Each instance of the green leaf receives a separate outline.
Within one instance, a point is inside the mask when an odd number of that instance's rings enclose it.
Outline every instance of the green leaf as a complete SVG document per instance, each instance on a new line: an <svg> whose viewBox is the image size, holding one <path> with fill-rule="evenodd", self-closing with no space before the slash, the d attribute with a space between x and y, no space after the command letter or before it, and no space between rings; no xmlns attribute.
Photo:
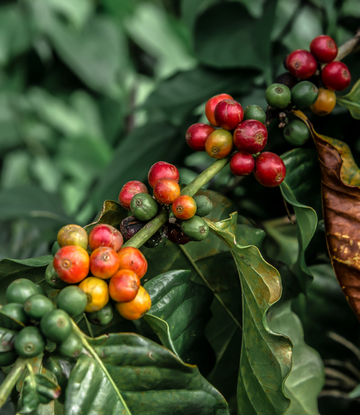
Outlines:
<svg viewBox="0 0 360 415"><path fill-rule="evenodd" d="M39 404L39 399L36 388L36 383L34 375L28 375L25 379L21 390L19 406L21 407L19 413L24 414L33 412L37 408Z"/></svg>
<svg viewBox="0 0 360 415"><path fill-rule="evenodd" d="M238 387L238 409L239 413L254 414L262 412L282 415L289 406L290 402L284 393L284 381L290 372L292 363L292 346L290 340L285 335L272 332L268 325L266 315L268 309L280 299L282 290L280 276L277 270L264 261L257 247L249 245L245 246L238 243L235 236L234 229L236 229L237 214L235 213L229 219L214 223L207 220L209 227L229 248L235 261L239 275L242 289L243 323L243 330Z"/></svg>
<svg viewBox="0 0 360 415"><path fill-rule="evenodd" d="M18 333L18 332L6 329L0 327L0 353L12 350L14 349L14 344L15 338Z"/></svg>
<svg viewBox="0 0 360 415"><path fill-rule="evenodd" d="M359 79L352 88L351 90L347 95L343 96L337 96L337 103L342 106L348 108L353 118L357 119L358 121L360 118L360 79Z"/></svg>
<svg viewBox="0 0 360 415"><path fill-rule="evenodd" d="M195 26L194 37L195 50L202 63L220 68L251 68L263 72L270 65L271 47L271 34L275 15L276 1L266 2L262 17L257 19L251 16L242 4L232 2L228 2L217 4L207 9L198 19ZM219 24L219 16L221 16L221 21L226 23L226 27L231 29L231 35L229 35L229 31L225 29L224 24Z"/></svg>
<svg viewBox="0 0 360 415"><path fill-rule="evenodd" d="M305 258L305 253L308 246L316 231L318 218L315 210L312 206L318 204L320 192L320 178L319 165L316 151L308 149L294 149L282 155L287 171L286 177L280 187L283 196L287 203L293 206L296 217L299 251L297 261L291 268L298 277L303 290L307 287L312 280L312 276L307 266Z"/></svg>
<svg viewBox="0 0 360 415"><path fill-rule="evenodd" d="M285 391L287 395L291 400L291 404L289 410L285 413L288 415L297 415L299 414L318 415L318 409L317 398L323 387L325 378L323 362L318 352L305 343L303 330L301 322L299 318L291 309L291 298L299 293L294 294L295 276L291 276L291 272L287 271L286 267L282 267L281 272L282 278L285 288L281 300L271 308L268 314L268 322L271 330L283 333L291 339L293 346L293 363L291 372L285 383Z"/></svg>
<svg viewBox="0 0 360 415"><path fill-rule="evenodd" d="M173 352L176 355L184 359L184 355L200 340L202 340L204 329L210 317L210 307L213 297L211 290L202 285L196 284L189 280L190 275L190 271L182 270L174 270L161 274L147 282L144 287L148 292L152 301L152 306L148 313L144 316L145 320L152 328L159 337L163 345Z"/></svg>
<svg viewBox="0 0 360 415"><path fill-rule="evenodd" d="M81 355L70 375L65 404L65 412L71 415L99 414L99 407L106 413L113 414L127 413L137 415L200 414L228 415L227 405L220 393L209 384L200 374L196 367L185 364L167 349L139 335L128 333L124 334L112 334L94 339L88 339L90 344L101 358L116 387L112 386L98 364L88 356ZM123 397L130 411L126 413L120 404L119 395ZM66 409L74 408L69 413ZM80 384L81 395L78 394Z"/></svg>
<svg viewBox="0 0 360 415"><path fill-rule="evenodd" d="M156 108L161 110L166 116L170 120L178 124L199 105L206 102L211 96L221 93L225 91L230 94L234 93L244 93L250 89L251 83L255 76L254 72L246 70L236 71L232 70L220 71L205 67L201 65L192 70L181 72L160 83L158 87L149 97L143 106L149 109Z"/></svg>
<svg viewBox="0 0 360 415"><path fill-rule="evenodd" d="M2 221L13 219L20 217L25 217L33 219L41 219L43 228L46 227L60 227L73 221L66 216L61 206L61 203L57 195L46 192L36 186L27 184L29 185L22 185L15 188L0 191L0 198L1 202L0 209L0 217Z"/></svg>
<svg viewBox="0 0 360 415"><path fill-rule="evenodd" d="M350 392L349 391L348 397L352 399L356 399L356 398L360 397L360 384L358 385Z"/></svg>

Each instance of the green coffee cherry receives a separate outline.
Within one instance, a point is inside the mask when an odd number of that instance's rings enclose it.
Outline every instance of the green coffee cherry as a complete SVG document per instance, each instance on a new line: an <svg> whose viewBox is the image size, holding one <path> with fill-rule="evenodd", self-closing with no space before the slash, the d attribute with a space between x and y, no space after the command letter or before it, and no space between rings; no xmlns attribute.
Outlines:
<svg viewBox="0 0 360 415"><path fill-rule="evenodd" d="M152 219L157 214L158 210L158 203L154 200L152 196L146 193L139 193L134 195L131 201L130 205L130 209L133 215L138 219L144 221L148 221Z"/></svg>
<svg viewBox="0 0 360 415"><path fill-rule="evenodd" d="M291 101L297 108L302 109L308 107L316 102L317 98L318 98L319 92L318 88L312 83L308 81L303 81L295 85L291 91Z"/></svg>
<svg viewBox="0 0 360 415"><path fill-rule="evenodd" d="M54 270L53 262L51 262L47 267L45 271L45 277L46 281L50 287L57 289L60 289L65 287L68 285L63 281L62 281L56 273L55 268Z"/></svg>
<svg viewBox="0 0 360 415"><path fill-rule="evenodd" d="M68 286L63 289L60 292L57 299L57 304L58 308L63 310L67 312L71 317L74 317L85 312L85 308L87 305L87 297L84 291L77 286Z"/></svg>
<svg viewBox="0 0 360 415"><path fill-rule="evenodd" d="M287 141L289 143L295 146L300 146L304 144L309 138L310 134L308 127L302 121L298 120L293 120L285 127L283 133L284 137Z"/></svg>
<svg viewBox="0 0 360 415"><path fill-rule="evenodd" d="M191 219L183 221L181 221L181 229L182 231L190 240L195 241L200 241L206 239L209 233L209 228L205 221L200 217L196 215L191 218Z"/></svg>
<svg viewBox="0 0 360 415"><path fill-rule="evenodd" d="M31 296L35 294L43 294L42 290L39 285L35 284L29 280L24 278L20 278L12 282L7 288L5 296L8 303L19 303L24 304L27 299Z"/></svg>
<svg viewBox="0 0 360 415"><path fill-rule="evenodd" d="M102 325L104 326L110 323L113 318L113 307L110 301L105 307L98 311L91 313L87 313L87 317L89 321L93 324L98 325Z"/></svg>
<svg viewBox="0 0 360 415"><path fill-rule="evenodd" d="M83 347L82 342L80 338L76 333L72 332L67 338L65 341L59 344L58 349L59 353L67 357L71 358L75 358L79 356L81 352Z"/></svg>
<svg viewBox="0 0 360 415"><path fill-rule="evenodd" d="M25 303L23 307L25 312L30 319L39 320L46 314L53 310L55 307L51 300L45 296L40 294L35 294L28 299Z"/></svg>
<svg viewBox="0 0 360 415"><path fill-rule="evenodd" d="M251 119L257 120L261 122L261 123L265 123L266 119L266 115L264 111L260 106L256 105L250 105L245 109L244 116L244 120Z"/></svg>
<svg viewBox="0 0 360 415"><path fill-rule="evenodd" d="M25 312L23 308L23 304L17 303L10 303L6 305L1 309L2 313L26 325L27 324L29 319ZM4 321L3 325L7 327L3 327L11 330L18 330L19 325L17 323L10 320L4 320Z"/></svg>
<svg viewBox="0 0 360 415"><path fill-rule="evenodd" d="M290 102L291 98L291 91L286 85L274 83L267 88L265 95L266 100L269 105L274 108L283 108L287 107Z"/></svg>
<svg viewBox="0 0 360 415"><path fill-rule="evenodd" d="M70 334L72 329L71 321L69 316L64 310L56 309L43 316L40 323L40 327L43 334L51 341L58 343L65 341Z"/></svg>
<svg viewBox="0 0 360 415"><path fill-rule="evenodd" d="M213 208L213 204L209 198L207 196L203 195L195 195L194 198L197 208L196 212L196 216L198 216L202 217L206 216L211 212Z"/></svg>
<svg viewBox="0 0 360 415"><path fill-rule="evenodd" d="M5 367L11 365L15 362L18 357L18 355L15 350L11 350L9 351L1 352L0 355L0 367Z"/></svg>
<svg viewBox="0 0 360 415"><path fill-rule="evenodd" d="M39 354L44 351L45 345L45 340L39 329L36 327L31 326L23 328L20 332L16 337L14 342L15 350L20 357L27 358L33 357Z"/></svg>

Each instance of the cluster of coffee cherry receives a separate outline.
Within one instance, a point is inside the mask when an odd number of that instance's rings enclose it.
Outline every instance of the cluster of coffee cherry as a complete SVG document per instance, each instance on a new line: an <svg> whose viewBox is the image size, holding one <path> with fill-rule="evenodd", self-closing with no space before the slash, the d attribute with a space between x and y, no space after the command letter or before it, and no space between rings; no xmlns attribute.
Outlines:
<svg viewBox="0 0 360 415"><path fill-rule="evenodd" d="M84 309L79 313L87 312L91 322L102 324L108 324L113 316L111 303L109 303L109 296L114 300L116 309L125 318L131 320L138 319L151 308L151 300L149 294L140 284L140 280L145 274L147 270L147 261L141 251L133 247L123 247L123 237L119 230L108 224L98 224L93 227L88 235L85 229L78 225L72 224L59 229L53 262L48 265L46 272L46 281L54 288L63 288L59 295L64 291L68 289L67 284L79 284L78 288L85 294L87 300L84 305Z"/></svg>
<svg viewBox="0 0 360 415"><path fill-rule="evenodd" d="M193 197L186 195L181 195L181 185L179 185L179 171L173 164L161 161L154 164L150 169L148 175L148 180L149 184L153 190L153 197L148 193L148 189L144 183L137 181L131 181L125 184L121 190L119 196L119 202L123 207L131 212L131 216L124 219L120 225L120 230L125 239L127 240L134 236L137 232L145 226L148 221L155 217L161 208L170 209L169 221L164 227L163 232L158 232L145 243L145 247L154 247L160 242L163 235L173 243L184 244L191 241L200 241L204 239L208 236L209 230L208 226L202 218L210 213L213 207L212 203L206 195L197 195Z"/></svg>
<svg viewBox="0 0 360 415"><path fill-rule="evenodd" d="M205 114L211 125L201 123L191 124L186 133L186 141L191 148L196 151L205 151L213 158L220 159L229 155L233 150L234 145L237 150L232 156L230 162L230 169L235 176L246 176L253 173L259 183L267 187L274 187L280 185L286 174L285 165L279 156L270 152L261 152L267 144L268 132L265 124L266 114L258 105L249 105L244 112L242 106L229 95L223 93L210 98L207 102L205 108Z"/></svg>

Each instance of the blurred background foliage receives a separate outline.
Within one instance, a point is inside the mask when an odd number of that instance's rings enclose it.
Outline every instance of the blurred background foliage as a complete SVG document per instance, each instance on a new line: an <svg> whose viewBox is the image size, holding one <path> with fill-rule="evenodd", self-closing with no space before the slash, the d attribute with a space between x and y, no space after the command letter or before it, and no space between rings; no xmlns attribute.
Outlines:
<svg viewBox="0 0 360 415"><path fill-rule="evenodd" d="M116 200L121 187L129 180L146 181L148 169L155 161L163 160L176 164L180 171L181 182L187 183L214 161L206 153L194 153L185 143L185 132L192 123L205 122L204 105L211 96L223 92L229 93L244 106L256 104L266 109L265 88L284 70L282 63L284 56L296 48L308 49L311 40L317 35L328 34L340 44L352 37L360 25L360 2L356 0L103 0L2 0L0 11L0 258L25 258L48 254L59 228L67 223L85 224L91 221L106 199ZM324 359L332 359L335 354L339 363L348 361L349 350L342 344L334 341L329 350L327 332L335 330L353 342L358 342L357 322L342 296L328 261L324 238L319 187L319 171L314 168L314 190L308 196L309 205L314 207L320 219L317 233L305 255L315 278L307 294L307 302L300 296L293 306L303 322L306 341L318 350ZM209 188L222 192L235 203L240 214L251 219L268 233L264 254L289 266L296 261L298 246L296 227L283 219L288 215L279 189L265 189L252 178L234 178L228 167L209 183ZM317 132L348 142L356 161L360 163L360 130L346 109L338 106L329 117L310 117ZM282 154L291 149L273 122L270 127L267 150ZM337 412L339 397L331 397L322 404L325 413L351 413L355 401L343 399ZM344 59L352 74L352 86L360 76L359 56L353 55ZM337 309L335 319L329 319L328 307ZM315 149L310 141L303 148Z"/></svg>

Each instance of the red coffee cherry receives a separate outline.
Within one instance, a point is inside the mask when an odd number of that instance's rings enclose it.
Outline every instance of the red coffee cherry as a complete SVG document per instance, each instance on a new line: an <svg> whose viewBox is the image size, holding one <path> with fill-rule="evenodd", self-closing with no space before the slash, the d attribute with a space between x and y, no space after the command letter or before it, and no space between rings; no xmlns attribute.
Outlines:
<svg viewBox="0 0 360 415"><path fill-rule="evenodd" d="M154 188L157 182L161 179L166 178L174 180L178 183L179 179L179 173L177 168L173 165L169 163L162 161L160 161L151 166L151 167L148 174L148 181L151 187Z"/></svg>
<svg viewBox="0 0 360 415"><path fill-rule="evenodd" d="M188 129L186 133L186 142L193 150L198 151L205 151L205 144L206 140L211 133L216 129L207 124L201 123L197 123L192 125Z"/></svg>
<svg viewBox="0 0 360 415"><path fill-rule="evenodd" d="M273 153L269 152L264 152L255 158L255 164L254 175L257 181L264 186L269 187L275 187L281 184L285 177L286 173L286 169L284 164L281 158L277 155Z"/></svg>
<svg viewBox="0 0 360 415"><path fill-rule="evenodd" d="M161 203L168 205L172 203L176 198L180 196L180 187L176 181L168 178L164 178L159 180L156 184L154 188L154 197Z"/></svg>
<svg viewBox="0 0 360 415"><path fill-rule="evenodd" d="M241 151L239 151L231 158L230 163L230 168L232 173L237 176L244 176L248 175L252 173L254 169L255 163L253 156L251 154Z"/></svg>
<svg viewBox="0 0 360 415"><path fill-rule="evenodd" d="M126 269L121 269L114 275L112 277L109 284L109 292L110 296L114 301L121 302L125 302L132 301L136 296L138 292L140 285L140 279L134 271Z"/></svg>
<svg viewBox="0 0 360 415"><path fill-rule="evenodd" d="M61 248L57 251L53 260L53 265L56 273L60 279L70 284L74 284L80 282L88 275L89 271L89 265L90 263L89 256L86 250L79 246L73 245L69 245Z"/></svg>
<svg viewBox="0 0 360 415"><path fill-rule="evenodd" d="M265 125L260 122L256 120L245 120L238 125L233 134L233 138L234 144L238 149L243 151L247 153L254 154L259 152L263 150L267 143L268 133Z"/></svg>
<svg viewBox="0 0 360 415"><path fill-rule="evenodd" d="M351 81L351 75L349 70L347 66L342 62L335 61L330 63L326 65L322 71L321 77L324 84L327 89L334 91L341 91L348 87Z"/></svg>
<svg viewBox="0 0 360 415"><path fill-rule="evenodd" d="M221 101L216 105L214 115L215 115L215 119L218 125L222 128L228 130L234 130L239 123L243 120L244 116L244 112L242 106L237 101L230 99L226 99Z"/></svg>
<svg viewBox="0 0 360 415"><path fill-rule="evenodd" d="M132 247L125 247L118 252L118 256L120 261L119 270L126 269L131 270L137 274L140 279L144 276L147 270L148 266L147 260L140 250L136 248Z"/></svg>
<svg viewBox="0 0 360 415"><path fill-rule="evenodd" d="M205 114L210 123L214 126L218 126L217 122L216 122L214 113L216 105L221 101L227 99L233 99L230 95L223 93L215 96L209 99L206 104L205 109Z"/></svg>
<svg viewBox="0 0 360 415"><path fill-rule="evenodd" d="M89 246L92 251L101 246L106 246L111 248L118 252L121 248L123 244L123 237L121 233L117 229L110 225L106 224L98 224L90 231L89 236Z"/></svg>
<svg viewBox="0 0 360 415"><path fill-rule="evenodd" d="M148 191L146 187L142 182L138 181L128 181L122 188L119 194L119 202L125 209L130 210L130 203L134 195L140 193L148 193Z"/></svg>
<svg viewBox="0 0 360 415"><path fill-rule="evenodd" d="M331 62L336 58L338 51L337 45L333 39L329 36L325 35L321 35L313 39L310 45L310 50L312 54L318 62L323 63L327 63Z"/></svg>
<svg viewBox="0 0 360 415"><path fill-rule="evenodd" d="M309 52L305 50L299 49L289 54L286 60L286 66L289 72L295 77L301 79L306 79L312 76L316 71L317 67L317 63L315 57Z"/></svg>

